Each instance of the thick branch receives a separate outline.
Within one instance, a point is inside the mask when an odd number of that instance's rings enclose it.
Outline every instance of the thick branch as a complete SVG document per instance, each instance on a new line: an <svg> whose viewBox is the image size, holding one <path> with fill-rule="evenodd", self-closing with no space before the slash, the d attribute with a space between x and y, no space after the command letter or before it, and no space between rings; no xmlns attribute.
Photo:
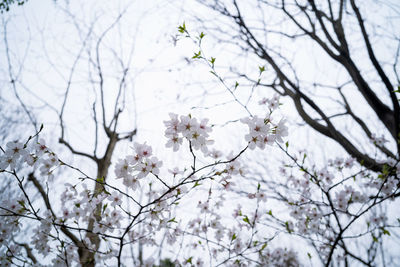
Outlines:
<svg viewBox="0 0 400 267"><path fill-rule="evenodd" d="M64 144L73 154L86 157L96 162L99 160L93 155L91 155L87 153L75 150L69 143L62 138L59 138L59 143Z"/></svg>
<svg viewBox="0 0 400 267"><path fill-rule="evenodd" d="M394 89L389 79L386 74L383 70L376 57L365 28L363 19L359 10L356 5L354 0L350 0L353 9L356 15L362 34L368 53L370 59L372 63L382 80L382 81L387 89L391 99L394 110L394 121L395 135L394 135L396 142L400 137L399 135L400 131L400 110L399 103L394 92ZM400 145L397 141L398 147L398 153L400 153Z"/></svg>
<svg viewBox="0 0 400 267"><path fill-rule="evenodd" d="M28 180L31 181L39 192L44 202L46 207L51 213L54 219L58 219L57 218L51 206L48 196L44 190L42 186L36 178L33 173L29 173ZM82 247L82 244L76 236L71 232L63 226L61 226L61 231L68 237L69 237L72 242L78 247Z"/></svg>

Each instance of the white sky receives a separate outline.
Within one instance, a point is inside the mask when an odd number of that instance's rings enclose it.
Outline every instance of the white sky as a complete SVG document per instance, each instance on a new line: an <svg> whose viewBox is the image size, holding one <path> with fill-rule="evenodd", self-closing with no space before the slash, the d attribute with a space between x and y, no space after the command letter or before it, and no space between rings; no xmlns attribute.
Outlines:
<svg viewBox="0 0 400 267"><path fill-rule="evenodd" d="M21 83L16 87L25 103L32 107L39 121L45 123L44 134L52 144L53 149L58 152L62 152L61 145L56 144L59 133L58 119L52 108L60 109L72 66L93 21L97 20L91 36L87 41L93 54L97 37L107 28L118 15L128 7L118 26L112 29L105 37L101 47L102 55L101 60L105 76L105 84L106 106L109 111L113 108L113 101L121 72L118 63L109 48L113 49L126 63L130 51L134 46L127 84L127 112L121 117L123 130L130 130L134 124L138 127L137 141L142 142L147 141L167 164L177 165L183 159L179 156L171 156L171 152L164 152L163 120L168 119L168 112L186 114L190 112L200 117L209 117L211 122L218 125L247 115L238 105L232 103L208 109L203 108L233 100L220 83L216 83L206 66L195 62L188 64L184 58L190 58L197 49L191 40L181 40L175 43L173 39L178 34L177 27L185 21L189 31L193 29L193 34L199 33L199 25L195 24L192 14L197 13L206 16L200 6L189 1L178 0L128 1L70 1L71 15L60 9L65 6L63 1L42 0L29 0L23 7L13 6L11 12L1 16L7 22L8 36L14 75L22 64ZM66 135L71 144L80 149L89 152L93 150L94 136L94 128L91 117L92 103L96 99L88 72L88 64L87 55L84 51L74 71L65 113L65 118L68 129ZM215 127L217 144L225 151L239 149L244 143L242 134L246 127L238 128L236 123L223 128ZM211 36L205 35L204 46L208 57L217 57L216 65L224 67L236 61L232 56L236 52L223 45L217 46ZM18 105L9 84L3 39L0 46L0 96L13 100L12 105ZM315 145L314 134L292 124L292 140L296 141L300 135L305 147ZM118 146L117 154L124 155L130 151L129 143ZM332 74L325 70L322 79L338 79L340 72ZM312 79L316 77L316 73L307 69L305 63L303 76ZM293 118L293 109L284 101L284 114ZM83 169L93 169L79 160L68 158ZM335 151L329 151L330 155L343 154L341 150L329 143L326 147L335 147ZM307 61L306 56L300 53L296 55L296 63ZM313 62L322 69L328 70L329 66L317 61ZM27 127L21 136L32 134L33 128ZM74 16L81 30L77 31L70 15ZM221 69L221 74L231 76L226 68ZM265 96L263 92L256 91L256 97ZM254 104L251 110L260 111ZM314 153L326 156L318 150ZM257 65L246 68L258 69ZM245 62L248 66L253 62Z"/></svg>

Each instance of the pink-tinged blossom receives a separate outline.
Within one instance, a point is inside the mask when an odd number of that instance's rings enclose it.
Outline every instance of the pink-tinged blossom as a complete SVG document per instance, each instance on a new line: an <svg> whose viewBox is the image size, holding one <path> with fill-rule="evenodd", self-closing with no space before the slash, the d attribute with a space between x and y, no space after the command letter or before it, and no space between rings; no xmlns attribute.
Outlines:
<svg viewBox="0 0 400 267"><path fill-rule="evenodd" d="M276 126L275 131L275 137L277 142L282 143L283 143L283 141L282 137L284 137L288 136L288 129L286 125L286 120L282 118Z"/></svg>
<svg viewBox="0 0 400 267"><path fill-rule="evenodd" d="M184 115L180 116L180 122L178 126L179 133L180 132L181 132L183 136L189 139L190 139L194 131L196 131L199 126L199 125L196 119L189 116L182 116Z"/></svg>
<svg viewBox="0 0 400 267"><path fill-rule="evenodd" d="M141 163L135 166L135 170L138 171L137 178L140 179L146 177L149 173L151 169L150 168L147 164L143 163Z"/></svg>
<svg viewBox="0 0 400 267"><path fill-rule="evenodd" d="M98 205L102 203L102 201L108 197L105 193L100 193L102 194L99 194L95 197L92 198L90 204L93 210L94 209L98 206L96 205Z"/></svg>
<svg viewBox="0 0 400 267"><path fill-rule="evenodd" d="M247 134L246 136L245 134L245 139L249 144L249 148L252 150L254 150L256 147L265 148L265 144L263 142L263 138L259 136L252 136L251 134Z"/></svg>
<svg viewBox="0 0 400 267"><path fill-rule="evenodd" d="M178 115L173 113L169 113L170 119L169 121L164 121L164 124L166 127L167 128L165 132L166 135L174 135L178 133L178 128L180 121L179 123Z"/></svg>
<svg viewBox="0 0 400 267"><path fill-rule="evenodd" d="M377 226L382 225L384 225L388 219L384 214L380 215L376 215L371 217L370 220L371 223Z"/></svg>
<svg viewBox="0 0 400 267"><path fill-rule="evenodd" d="M207 213L209 210L209 203L207 202L202 203L200 200L198 206L200 209L201 213Z"/></svg>
<svg viewBox="0 0 400 267"><path fill-rule="evenodd" d="M268 99L264 97L265 98L263 98L257 103L260 105L265 105L270 101Z"/></svg>
<svg viewBox="0 0 400 267"><path fill-rule="evenodd" d="M341 168L344 162L343 158L339 157L337 157L333 162L334 165L339 168L340 166Z"/></svg>
<svg viewBox="0 0 400 267"><path fill-rule="evenodd" d="M72 217L73 217L77 220L79 220L81 218L85 218L87 214L87 213L82 207L81 209L81 205L78 205L76 203L72 210L71 215L72 213Z"/></svg>
<svg viewBox="0 0 400 267"><path fill-rule="evenodd" d="M170 245L174 245L177 240L177 236L173 233L169 232L171 231L166 231L165 236L166 234L167 242Z"/></svg>
<svg viewBox="0 0 400 267"><path fill-rule="evenodd" d="M269 145L271 146L276 140L276 136L274 135L265 135L261 141L264 143L264 146L262 146L264 149L265 145Z"/></svg>
<svg viewBox="0 0 400 267"><path fill-rule="evenodd" d="M227 163L225 169L226 167L226 172L230 175L234 175L239 173L240 165L240 163L236 160L234 161L233 161L229 163Z"/></svg>
<svg viewBox="0 0 400 267"><path fill-rule="evenodd" d="M95 233L104 234L107 230L107 228L105 224L104 223L104 222L99 221L101 222L96 222L94 223L93 232Z"/></svg>
<svg viewBox="0 0 400 267"><path fill-rule="evenodd" d="M252 120L251 119L251 124L248 124L250 129L250 134L253 136L265 135L268 134L269 130L269 125L265 123L265 120L257 117L258 116L254 116Z"/></svg>
<svg viewBox="0 0 400 267"><path fill-rule="evenodd" d="M149 167L151 172L155 175L158 175L160 173L160 169L159 169L162 165L162 161L159 161L157 157L153 157L149 159L148 159L146 163Z"/></svg>
<svg viewBox="0 0 400 267"><path fill-rule="evenodd" d="M174 167L174 169L169 169L168 172L172 174L173 174L174 177L179 174L183 174L184 172L179 170L179 169L178 167Z"/></svg>
<svg viewBox="0 0 400 267"><path fill-rule="evenodd" d="M17 159L10 155L3 155L1 156L0 157L0 169L4 170L8 168L6 167L10 167L11 171L12 170L16 168L18 162Z"/></svg>
<svg viewBox="0 0 400 267"><path fill-rule="evenodd" d="M371 137L371 141L378 146L382 146L387 142L389 141L383 136L383 135L379 137L377 136L375 135L377 134L372 133Z"/></svg>
<svg viewBox="0 0 400 267"><path fill-rule="evenodd" d="M28 151L24 149L24 144L20 142L15 141L13 142L9 142L6 144L6 148L5 155L18 159L28 153Z"/></svg>
<svg viewBox="0 0 400 267"><path fill-rule="evenodd" d="M290 214L293 218L298 219L302 218L304 214L304 208L303 210L302 206L297 206L293 207L291 212L290 213Z"/></svg>
<svg viewBox="0 0 400 267"><path fill-rule="evenodd" d="M37 157L36 157L32 154L28 153L23 157L23 161L27 163L30 166L34 166L37 161Z"/></svg>
<svg viewBox="0 0 400 267"><path fill-rule="evenodd" d="M241 253L244 248L245 247L240 238L239 238L235 239L235 241L233 247L234 252L238 254Z"/></svg>
<svg viewBox="0 0 400 267"><path fill-rule="evenodd" d="M355 158L351 157L350 157L344 162L344 166L345 168L349 168L353 167L353 166L355 162Z"/></svg>
<svg viewBox="0 0 400 267"><path fill-rule="evenodd" d="M210 119L202 119L199 125L199 130L200 134L204 135L204 136L208 137L208 132L209 134L212 130L213 129L209 126L207 124L209 120Z"/></svg>
<svg viewBox="0 0 400 267"><path fill-rule="evenodd" d="M115 171L116 178L123 178L128 176L132 170L132 168L128 162L128 160L126 159L119 159L115 167L114 173Z"/></svg>
<svg viewBox="0 0 400 267"><path fill-rule="evenodd" d="M220 159L218 158L222 157L222 152L218 150L214 149L212 149L212 150L208 152L208 155L215 159Z"/></svg>
<svg viewBox="0 0 400 267"><path fill-rule="evenodd" d="M312 221L318 221L321 217L322 219L322 215L316 208L312 208L309 212L308 210L308 216L311 220Z"/></svg>
<svg viewBox="0 0 400 267"><path fill-rule="evenodd" d="M72 217L72 213L70 212L68 208L63 208L62 211L62 217L65 221L66 220Z"/></svg>
<svg viewBox="0 0 400 267"><path fill-rule="evenodd" d="M256 197L258 201L266 202L267 200L266 194L263 192L259 192L255 194L255 198Z"/></svg>
<svg viewBox="0 0 400 267"><path fill-rule="evenodd" d="M336 197L335 199L336 203L336 207L340 210L345 210L347 208L349 200L350 200L351 195L347 195L345 191L339 191L341 192L336 192Z"/></svg>
<svg viewBox="0 0 400 267"><path fill-rule="evenodd" d="M126 177L124 177L123 182L123 184L129 188L133 189L131 190L136 190L140 185L139 180L135 177L133 175L129 175Z"/></svg>
<svg viewBox="0 0 400 267"><path fill-rule="evenodd" d="M115 207L117 204L118 206L122 204L122 196L119 192L115 191L112 194L107 197L107 199L111 201L111 206Z"/></svg>
<svg viewBox="0 0 400 267"><path fill-rule="evenodd" d="M183 139L176 134L171 134L173 135L168 135L168 142L166 143L166 147L168 148L172 147L174 152L178 151L183 141Z"/></svg>
<svg viewBox="0 0 400 267"><path fill-rule="evenodd" d="M240 204L238 204L236 209L234 209L234 211L232 215L234 218L238 218L238 217L242 216L241 208L242 208Z"/></svg>
<svg viewBox="0 0 400 267"><path fill-rule="evenodd" d="M134 150L136 153L135 159L136 161L140 161L143 158L150 157L152 154L152 148L145 143L144 144L140 144L135 142L134 145Z"/></svg>
<svg viewBox="0 0 400 267"><path fill-rule="evenodd" d="M38 143L34 144L35 155L39 156L38 157L42 156L45 152L48 152L48 148L47 147L44 139L40 139Z"/></svg>

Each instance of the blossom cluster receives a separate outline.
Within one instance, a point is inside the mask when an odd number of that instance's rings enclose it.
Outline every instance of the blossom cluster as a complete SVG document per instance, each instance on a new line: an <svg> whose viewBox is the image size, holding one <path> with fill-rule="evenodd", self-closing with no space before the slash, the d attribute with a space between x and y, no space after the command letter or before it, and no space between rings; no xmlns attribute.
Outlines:
<svg viewBox="0 0 400 267"><path fill-rule="evenodd" d="M267 98L265 97L258 102L260 106L261 105L266 105L270 111L271 112L277 109L278 108L280 103L279 102L280 96L277 94L276 94L271 98Z"/></svg>
<svg viewBox="0 0 400 267"><path fill-rule="evenodd" d="M245 135L245 139L249 144L249 149L254 149L257 147L264 150L266 145L272 145L276 141L282 144L283 140L282 137L286 137L288 133L288 129L286 125L286 121L283 119L278 122L275 126L269 117L261 118L254 116L250 118L244 118L240 121L248 125L249 129L249 133Z"/></svg>
<svg viewBox="0 0 400 267"><path fill-rule="evenodd" d="M232 215L234 224L231 219L229 223L225 223L223 213L221 209L225 208L224 203L225 199L223 193L217 198L209 198L204 201L198 201L197 208L201 216L191 219L188 223L185 231L196 237L189 246L193 249L197 249L202 246L201 240L210 240L213 236L213 242L208 244L206 248L213 257L214 261L228 262L228 261L223 255L224 250L228 249L229 255L224 255L228 258L239 259L241 255L256 252L257 258L257 262L262 266L299 266L297 255L294 251L279 247L271 251L266 248L267 244L264 240L267 240L262 223L266 214L258 209L264 210L266 198L264 193L258 188L256 193L249 195L250 203L256 198L257 204L252 206L254 210L245 212L239 203ZM197 266L207 266L201 258L194 258L190 260ZM246 261L236 260L231 266L253 266L246 264ZM210 266L219 265L216 263ZM263 233L258 236L258 232Z"/></svg>
<svg viewBox="0 0 400 267"><path fill-rule="evenodd" d="M45 176L50 180L54 178L53 172L56 167L60 165L58 158L55 154L48 149L43 139L41 139L32 145L27 145L17 141L8 142L6 145L6 149L3 155L0 156L0 169L4 170L8 169L12 171L20 167L25 163L39 170L41 175Z"/></svg>
<svg viewBox="0 0 400 267"><path fill-rule="evenodd" d="M281 266L292 267L301 266L297 257L297 253L294 251L286 248L278 247L271 251L267 249L264 250L266 250L261 258L261 262L267 266Z"/></svg>
<svg viewBox="0 0 400 267"><path fill-rule="evenodd" d="M206 146L213 144L213 141L208 139L210 133L213 129L208 125L208 119L204 119L199 122L194 118L190 115L186 116L181 115L179 118L177 114L169 113L170 120L164 121L165 127L166 125L165 136L169 139L165 147L172 147L174 151L178 151L183 141L183 138L187 139L195 150L201 150L206 156L208 152L208 147Z"/></svg>
<svg viewBox="0 0 400 267"><path fill-rule="evenodd" d="M196 241L190 243L191 248L209 249L210 254L215 260L228 261L223 255L239 259L241 255L254 253L254 258L260 265L295 266L299 264L296 253L286 248L267 249L265 235L256 235L264 231L266 217L272 216L272 212L265 212L267 205L267 191L260 190L260 183L257 190L250 193L246 192L247 201L253 201L254 210L247 211L239 204L232 214L234 221L228 228L222 210L226 205L225 193L236 192L237 176L245 176L248 172L239 157L246 148L236 156L232 153L222 160L222 152L208 147L213 142L208 138L211 131L207 118L199 121L191 116L180 116L170 113L170 120L164 122L166 128L165 135L168 139L167 147L172 147L174 151L179 150L184 139L188 141L191 149L203 151L205 157L213 159L213 163L196 168L193 166L191 173L185 176L185 172L176 167L168 171L174 176L183 176L169 185L161 176L162 161L153 155L151 145L134 143L131 154L116 162L114 172L116 179L121 179L127 190L136 190L139 186L148 201L142 202L131 198L140 211L136 216L127 211L122 200L126 197L129 201L130 195L114 187L109 188L102 176L92 180L105 185L104 189L96 192L88 189L86 184L82 183L79 191L75 185L67 183L61 195L61 209L53 214L48 211L41 213L38 224L32 228L34 233L31 239L32 248L44 256L55 252L58 256L53 260L53 264L60 264L67 261L78 262L77 246L70 243L53 248L55 241L51 238L57 231L58 227L72 227L86 225L91 221L93 227L90 232L99 236L105 241L109 235L119 236L127 229L126 241L133 244L140 238L142 244L156 245L156 234L163 230L166 242L172 245L182 241L186 234L196 237ZM360 176L367 177L364 171L350 179L337 176L338 172L350 171L355 165L355 158L344 159L338 157L319 169L313 166L312 170L302 169L303 175L289 175L286 169L282 169L282 174L289 177L288 184L299 193L297 197L289 196L287 201L292 219L284 222L287 233L295 232L301 236L320 235L329 240L333 239L330 223L327 218L333 213L344 214L351 217L354 206L360 207L369 201L371 192L375 190L382 196L389 196L398 190L399 184L393 173L400 174L400 164L394 160L385 162L388 167L387 173L365 183L368 190L348 184ZM47 148L44 141L40 140L31 145L18 142L9 142L0 158L0 168L11 174L24 163L31 166L47 179L51 179L55 168L61 164L56 155ZM276 142L281 143L288 132L285 119L275 124L269 116L263 118L253 116L240 120L249 127L249 132L245 137L249 149L263 148ZM208 181L210 186L208 199L199 201L197 207L201 216L189 220L185 226L174 213L175 204L196 187ZM23 226L17 216L7 216L0 226L0 237L2 241L10 240ZM82 237L81 243L87 248L96 252L96 261L109 259L118 255L118 248L112 245L108 248L98 247L87 237ZM18 200L10 201L4 200L1 204L2 208L15 215L33 212L26 205L24 196ZM388 219L381 214L373 214L368 221L378 229L383 229ZM184 259L177 259L173 262L179 265L190 263L199 266L206 265L201 257ZM144 227L128 227L130 218L137 218ZM210 195L216 181L221 191L218 199ZM10 244L6 251L18 254L21 247ZM329 254L329 242L320 246L321 254ZM148 183L149 176L160 182L161 188L152 187L153 181ZM155 263L155 258L149 257L146 262L150 267ZM204 246L201 240L213 240L213 245ZM314 192L322 193L323 197L316 201ZM199 170L207 170L203 176ZM192 188L186 187L190 183L194 184ZM240 188L241 193L245 192L245 188ZM275 104L280 100L270 100Z"/></svg>
<svg viewBox="0 0 400 267"><path fill-rule="evenodd" d="M21 230L21 225L19 221L18 217L10 216L2 216L0 226L0 247L7 245L7 241L12 239L13 235L17 233ZM23 198L20 196L12 195L11 192L4 192L3 195L4 197L0 204L2 213L15 214L21 214L23 211L21 204L23 203ZM13 248L16 249L18 248Z"/></svg>
<svg viewBox="0 0 400 267"><path fill-rule="evenodd" d="M117 178L122 178L124 185L135 190L139 184L139 179L144 178L150 174L157 175L160 173L160 168L162 165L162 161L158 160L158 158L152 155L152 148L145 143L143 144L135 143L133 148L134 154L126 156L124 159L119 159L115 167L114 172Z"/></svg>
<svg viewBox="0 0 400 267"><path fill-rule="evenodd" d="M300 158L297 154L292 156L293 164L285 164L280 172L288 178L284 188L291 193L286 200L292 220L286 220L281 221L285 226L287 232L314 239L322 239L328 242L317 245L319 255L326 259L332 256L332 247L335 243L337 236L334 231L335 227L341 227L346 226L346 235L362 237L368 233L372 234L373 242L378 242L377 236L391 235L385 227L393 223L388 220L385 210L377 207L380 201L386 198L395 200L389 196L395 196L400 188L398 177L400 166L398 161L391 159L379 162L383 165L383 171L377 173L369 170L361 165L356 164L356 160L351 157L347 159L340 157L328 160L326 165L319 168L314 165L310 167L306 164L306 153L301 151ZM340 249L336 248L335 255L339 261L343 261ZM281 191L279 195L285 195ZM354 221L358 223L353 225Z"/></svg>

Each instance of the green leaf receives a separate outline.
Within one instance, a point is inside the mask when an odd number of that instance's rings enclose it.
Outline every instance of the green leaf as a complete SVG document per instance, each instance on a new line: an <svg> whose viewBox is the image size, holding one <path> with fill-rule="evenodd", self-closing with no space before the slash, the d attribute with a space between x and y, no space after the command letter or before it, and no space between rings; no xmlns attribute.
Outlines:
<svg viewBox="0 0 400 267"><path fill-rule="evenodd" d="M231 237L231 241L235 240L237 238L236 234L233 234L232 239Z"/></svg>
<svg viewBox="0 0 400 267"><path fill-rule="evenodd" d="M201 185L198 181L196 181L192 188L194 188Z"/></svg>
<svg viewBox="0 0 400 267"><path fill-rule="evenodd" d="M271 217L272 215L272 210L268 210L270 211L266 213L269 214Z"/></svg>
<svg viewBox="0 0 400 267"><path fill-rule="evenodd" d="M248 217L246 215L243 219L243 221L249 224L250 226L251 224Z"/></svg>
<svg viewBox="0 0 400 267"><path fill-rule="evenodd" d="M104 213L108 205L107 203L103 205L103 209L102 213Z"/></svg>
<svg viewBox="0 0 400 267"><path fill-rule="evenodd" d="M192 258L194 257L189 257L186 261L186 263L188 263L192 264Z"/></svg>
<svg viewBox="0 0 400 267"><path fill-rule="evenodd" d="M213 66L214 65L216 58L212 57L211 56L210 62Z"/></svg>
<svg viewBox="0 0 400 267"><path fill-rule="evenodd" d="M177 220L176 222L175 217L173 218L168 221L168 223L173 222L177 223Z"/></svg>
<svg viewBox="0 0 400 267"><path fill-rule="evenodd" d="M103 186L103 190L102 191L107 195L111 195L110 191L109 193Z"/></svg>
<svg viewBox="0 0 400 267"><path fill-rule="evenodd" d="M378 242L378 239L375 235L371 234L372 236L372 238L374 242Z"/></svg>
<svg viewBox="0 0 400 267"><path fill-rule="evenodd" d="M202 31L199 36L200 39L202 39L205 35Z"/></svg>
<svg viewBox="0 0 400 267"><path fill-rule="evenodd" d="M200 50L197 54L196 52L192 58L193 59L197 59L201 58L201 52Z"/></svg>
<svg viewBox="0 0 400 267"><path fill-rule="evenodd" d="M184 21L181 27L180 25L178 28L178 31L181 33L185 33L186 31L186 26Z"/></svg>
<svg viewBox="0 0 400 267"><path fill-rule="evenodd" d="M20 205L22 208L21 207L22 212L25 210L27 210L25 206L25 204L24 200L20 200L18 201L17 201Z"/></svg>
<svg viewBox="0 0 400 267"><path fill-rule="evenodd" d="M261 74L265 71L265 66L259 66L260 75Z"/></svg>
<svg viewBox="0 0 400 267"><path fill-rule="evenodd" d="M307 253L308 256L311 260L312 257L310 253L308 251Z"/></svg>
<svg viewBox="0 0 400 267"><path fill-rule="evenodd" d="M266 248L267 247L267 243L264 243L260 250L260 252Z"/></svg>
<svg viewBox="0 0 400 267"><path fill-rule="evenodd" d="M386 235L390 236L391 235L389 231L384 228L382 228L382 232L385 236Z"/></svg>
<svg viewBox="0 0 400 267"><path fill-rule="evenodd" d="M285 223L286 229L288 232L288 233L292 233L293 231L289 228L289 224L287 220Z"/></svg>

